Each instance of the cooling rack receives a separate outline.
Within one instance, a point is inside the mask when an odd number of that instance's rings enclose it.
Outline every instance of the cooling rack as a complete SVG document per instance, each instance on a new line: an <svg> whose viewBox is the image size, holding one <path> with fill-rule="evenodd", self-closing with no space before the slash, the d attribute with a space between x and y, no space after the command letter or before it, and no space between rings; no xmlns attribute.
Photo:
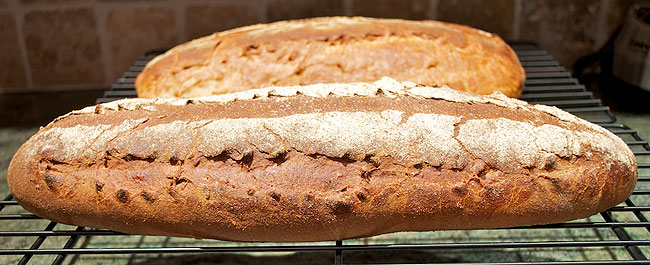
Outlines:
<svg viewBox="0 0 650 265"><path fill-rule="evenodd" d="M513 47L526 71L527 78L521 99L531 103L556 106L606 128L622 138L633 151L639 163L639 175L637 187L629 199L615 207L588 218L565 223L504 229L396 233L361 239L327 242L303 243L246 243L163 237L128 235L108 230L69 226L41 219L21 208L9 193L0 202L0 239L15 242L15 247L0 250L0 258L20 264L74 264L108 261L112 264L145 264L149 263L182 264L201 263L206 264L237 263L304 263L365 264L388 263L422 264L428 263L535 264L650 264L650 223L646 217L650 209L650 146L632 128L616 122L614 114L588 91L545 51L531 43L514 43ZM101 103L127 97L135 97L134 80L147 62L163 51L145 53L96 103ZM17 221L22 225L15 229Z"/></svg>

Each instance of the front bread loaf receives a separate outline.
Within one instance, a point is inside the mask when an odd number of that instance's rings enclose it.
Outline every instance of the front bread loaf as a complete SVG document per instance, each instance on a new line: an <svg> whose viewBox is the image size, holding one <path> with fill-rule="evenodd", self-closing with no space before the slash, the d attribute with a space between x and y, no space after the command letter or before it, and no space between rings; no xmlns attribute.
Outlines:
<svg viewBox="0 0 650 265"><path fill-rule="evenodd" d="M8 179L12 194L23 207L39 216L63 223L110 229L127 233L192 237L244 241L320 241L362 237L398 231L495 228L553 223L586 217L616 205L630 195L636 182L636 160L625 143L608 131L553 107L532 105L497 94L490 96L475 96L446 88L432 88L383 78L375 83L319 84L299 87L274 87L209 97L188 99L128 99L92 106L59 118L41 130L19 149L10 164Z"/></svg>
<svg viewBox="0 0 650 265"><path fill-rule="evenodd" d="M489 94L499 91L510 97L519 97L522 91L525 75L516 54L502 39L495 35L465 26L433 21L411 21L395 19L328 17L255 25L213 34L178 46L149 62L138 77L135 84L139 97L195 97L226 93L275 85L281 86L339 82L371 82L385 76L426 85L447 85L452 88L477 94Z"/></svg>

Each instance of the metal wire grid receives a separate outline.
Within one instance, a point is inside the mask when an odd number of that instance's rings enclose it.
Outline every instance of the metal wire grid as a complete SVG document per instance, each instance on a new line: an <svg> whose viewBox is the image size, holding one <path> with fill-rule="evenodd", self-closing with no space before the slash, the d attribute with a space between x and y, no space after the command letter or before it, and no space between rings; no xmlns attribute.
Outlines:
<svg viewBox="0 0 650 265"><path fill-rule="evenodd" d="M451 242L445 239L421 240L394 240L384 244L377 240L370 244L367 239L298 244L261 244L247 243L234 245L215 240L177 246L167 246L168 237L160 247L141 247L143 238L136 247L121 247L117 245L106 247L88 247L90 239L105 237L134 237L113 231L63 225L46 221L21 209L10 193L0 203L0 238L35 238L30 248L0 249L0 255L22 255L18 264L28 264L34 255L56 255L51 264L62 264L68 256L73 255L67 261L73 263L81 255L112 254L132 254L235 253L289 252L293 253L312 252L331 252L334 264L343 264L343 254L366 252L372 253L389 251L394 252L420 251L445 252L506 251L517 253L519 260L514 262L494 262L488 264L650 264L650 223L645 216L650 209L650 146L631 128L617 123L614 114L589 92L548 54L533 44L512 44L527 73L527 79L522 99L532 103L557 106L608 129L623 139L631 147L639 162L639 176L637 186L632 196L623 203L590 218L567 223L506 229L484 230L490 233L497 233L503 230L527 233L564 229L568 232L587 229L598 232L596 239L574 238L570 240L557 239L529 240L525 237L509 240L482 238L483 233L477 237ZM529 260L522 258L520 252L557 251L576 248L585 249L595 248L599 251L610 252L614 249L619 249L619 254L593 260L589 257L584 257L586 261ZM125 97L135 97L134 80L146 63L161 52L152 52L137 61L96 103L102 103ZM3 222L25 222L40 221L46 226L41 230L4 231ZM63 238L64 244L59 247L41 248L48 238ZM8 207L20 208L18 213L5 213ZM611 233L610 237L600 236L604 232ZM425 238L431 233L421 233ZM426 262L441 262L435 260Z"/></svg>

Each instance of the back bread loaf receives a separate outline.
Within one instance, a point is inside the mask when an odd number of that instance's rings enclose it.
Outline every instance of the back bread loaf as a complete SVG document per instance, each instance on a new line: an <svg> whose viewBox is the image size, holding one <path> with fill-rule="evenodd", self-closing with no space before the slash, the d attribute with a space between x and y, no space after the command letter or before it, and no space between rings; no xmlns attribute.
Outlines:
<svg viewBox="0 0 650 265"><path fill-rule="evenodd" d="M498 94L478 97L446 88L431 88L384 78L375 83L321 84L299 87L275 87L195 99L128 99L92 106L59 118L41 130L22 146L11 161L8 179L14 197L26 209L42 217L68 224L111 229L127 233L252 241L312 241L346 239L399 231L494 228L552 223L586 217L616 205L630 195L636 182L636 160L622 140L606 130L553 107L534 106Z"/></svg>
<svg viewBox="0 0 650 265"><path fill-rule="evenodd" d="M447 85L452 88L477 94L488 94L499 91L510 97L518 97L521 93L525 75L516 55L510 47L498 36L465 26L433 21L412 21L393 19L332 17L280 22L250 26L213 34L178 46L149 62L138 77L135 84L139 97L192 97L213 95L275 85L296 85L338 82L371 82L385 76L404 81L411 81L427 85Z"/></svg>

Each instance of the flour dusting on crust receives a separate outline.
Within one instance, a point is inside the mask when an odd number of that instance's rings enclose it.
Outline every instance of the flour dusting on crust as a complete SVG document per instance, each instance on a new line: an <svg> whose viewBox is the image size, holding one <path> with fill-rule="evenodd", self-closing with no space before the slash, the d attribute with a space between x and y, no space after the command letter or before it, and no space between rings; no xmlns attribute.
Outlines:
<svg viewBox="0 0 650 265"><path fill-rule="evenodd" d="M274 97L290 97L301 95L318 98L331 97L410 97L473 104L492 104L497 106L531 112L543 112L569 124L579 124L591 130L573 132L568 129L550 125L535 126L530 123L512 120L505 117L494 119L477 119L461 122L461 117L433 114L415 114L405 118L401 111L387 110L380 113L350 112L335 112L291 115L277 118L250 118L205 120L189 123L180 121L173 125L158 125L137 138L144 140L149 137L156 137L168 142L177 142L170 138L181 132L189 132L188 136L198 135L199 151L206 155L216 155L226 152L234 159L240 159L254 149L271 154L286 152L291 149L337 157L348 156L361 159L367 155L390 156L401 162L410 164L424 162L435 165L455 161L453 166L462 167L462 162L479 156L494 166L507 170L514 171L537 166L538 161L547 161L574 156L589 157L596 151L615 163L634 164L634 157L622 140L605 129L576 117L555 107L531 105L523 101L509 98L498 92L489 96L477 96L444 87L428 87L409 82L400 82L390 78L383 78L373 83L340 83L279 87L270 87L207 97L184 99L125 99L97 105L73 112L67 115L102 114L106 111L131 110L155 111L159 105L183 106L189 104L225 104L229 102ZM128 150L127 145L115 148L131 153L144 150ZM112 135L111 129L97 128L104 131L104 135ZM70 135L80 135L76 126ZM55 137L65 137L66 133L61 133Z"/></svg>
<svg viewBox="0 0 650 265"><path fill-rule="evenodd" d="M65 115L97 113L102 113L106 110L146 110L155 111L157 105L169 105L180 106L190 104L201 104L224 103L241 100L250 100L259 98L280 97L290 97L298 95L304 95L317 98L322 98L330 96L385 96L393 98L397 96L408 96L416 98L436 99L462 103L485 103L510 108L536 109L550 114L562 120L574 122L582 121L573 116L554 107L542 106L532 106L523 101L510 98L499 92L486 96L475 95L452 89L446 86L434 87L428 87L407 81L401 82L388 77L385 77L372 83L359 82L355 83L329 83L300 86L275 86L232 93L204 97L190 98L123 99L84 108Z"/></svg>

